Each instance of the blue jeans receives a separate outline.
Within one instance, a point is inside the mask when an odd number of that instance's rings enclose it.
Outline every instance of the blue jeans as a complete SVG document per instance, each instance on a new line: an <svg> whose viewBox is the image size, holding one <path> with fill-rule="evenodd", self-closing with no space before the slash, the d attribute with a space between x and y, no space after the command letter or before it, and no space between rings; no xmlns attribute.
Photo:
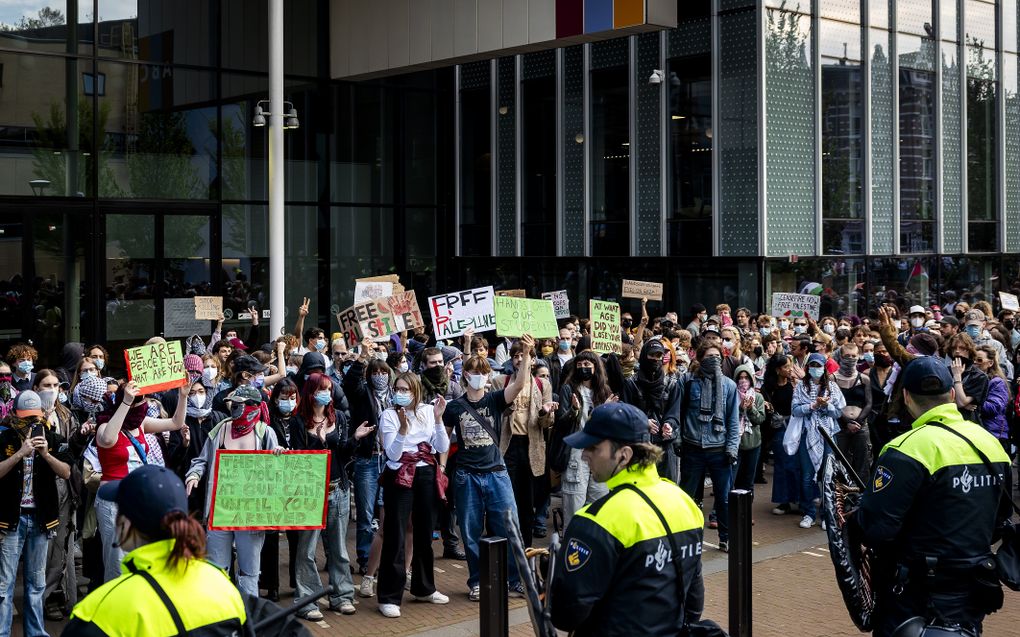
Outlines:
<svg viewBox="0 0 1020 637"><path fill-rule="evenodd" d="M381 504L381 490L378 482L383 460L381 456L375 456L371 458L356 457L354 463L354 492L356 508L356 547L358 564L366 567L373 537L372 524L375 513L376 507Z"/></svg>
<svg viewBox="0 0 1020 637"><path fill-rule="evenodd" d="M94 504L97 518L97 530L102 542L102 550L104 577L104 582L113 580L121 575L121 563L125 554L119 547L113 545L118 540L116 530L117 505L110 501L97 497Z"/></svg>
<svg viewBox="0 0 1020 637"><path fill-rule="evenodd" d="M704 482L706 472L710 475L715 496L715 510L717 514L719 537L720 541L728 541L728 497L733 477L733 465L729 462L729 457L723 450L706 451L702 448L684 445L681 463L681 487L690 497L695 498L698 486Z"/></svg>
<svg viewBox="0 0 1020 637"><path fill-rule="evenodd" d="M13 600L19 560L24 562L24 591L23 624L25 637L46 637L43 616L45 581L45 572L48 550L48 533L37 525L33 517L28 515L21 515L16 529L0 535L0 637L10 637L13 619Z"/></svg>
<svg viewBox="0 0 1020 637"><path fill-rule="evenodd" d="M479 585L479 544L483 531L487 529L492 537L510 537L504 513L510 509L516 519L517 509L509 476L506 471L486 473L471 473L458 469L454 477L456 484L456 506L469 571L467 584L469 588ZM520 580L516 564L512 557L508 556L508 565L509 582L512 587Z"/></svg>
<svg viewBox="0 0 1020 637"><path fill-rule="evenodd" d="M817 508L815 504L815 499L820 498L820 491L816 479L816 471L808 453L805 433L801 440L796 459L800 467L801 477L799 504L801 512L813 519L817 518ZM824 453L828 453L827 446Z"/></svg>
<svg viewBox="0 0 1020 637"><path fill-rule="evenodd" d="M326 525L324 530L300 531L296 555L296 599L310 594L322 585L316 566L315 555L319 537L323 538L329 583L334 588L329 597L330 607L338 606L343 600L354 601L354 585L346 543L347 528L350 520L350 492L336 487L329 492ZM316 607L313 602L301 610L308 611Z"/></svg>
<svg viewBox="0 0 1020 637"><path fill-rule="evenodd" d="M243 593L258 597L259 593L258 582L260 570L260 555L265 536L265 531L217 531L209 530L207 534L207 556L209 561L225 570L230 569L232 559L232 548L236 547L238 568L237 577L237 588Z"/></svg>

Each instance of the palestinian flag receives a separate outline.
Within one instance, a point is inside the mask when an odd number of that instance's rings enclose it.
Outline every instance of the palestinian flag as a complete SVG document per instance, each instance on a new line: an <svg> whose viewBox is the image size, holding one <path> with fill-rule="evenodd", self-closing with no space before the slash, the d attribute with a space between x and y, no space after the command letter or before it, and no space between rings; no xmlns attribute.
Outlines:
<svg viewBox="0 0 1020 637"><path fill-rule="evenodd" d="M915 283L921 288L927 287L928 283L928 274L924 268L921 261L916 261L907 278L906 285L908 288Z"/></svg>

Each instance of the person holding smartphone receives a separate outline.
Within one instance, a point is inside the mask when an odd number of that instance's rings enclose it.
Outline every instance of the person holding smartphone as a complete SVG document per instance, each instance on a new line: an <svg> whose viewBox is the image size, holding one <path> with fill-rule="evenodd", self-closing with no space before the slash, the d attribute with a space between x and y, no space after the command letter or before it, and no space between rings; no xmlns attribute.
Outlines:
<svg viewBox="0 0 1020 637"><path fill-rule="evenodd" d="M24 587L23 630L26 635L45 634L43 611L49 530L59 525L59 500L57 481L69 479L71 458L67 452L60 449L65 440L57 431L46 427L40 397L36 392L29 390L20 393L14 400L13 411L2 422L4 427L0 432L0 637L10 636L12 627L14 587L18 574L18 561L24 563Z"/></svg>

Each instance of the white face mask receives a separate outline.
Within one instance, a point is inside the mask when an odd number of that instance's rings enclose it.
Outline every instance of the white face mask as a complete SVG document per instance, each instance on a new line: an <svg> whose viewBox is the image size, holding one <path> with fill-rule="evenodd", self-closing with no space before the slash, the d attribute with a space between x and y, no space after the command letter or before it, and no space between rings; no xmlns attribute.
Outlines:
<svg viewBox="0 0 1020 637"><path fill-rule="evenodd" d="M470 388L476 391L478 391L484 388L488 380L488 375L484 374L466 374L467 381Z"/></svg>
<svg viewBox="0 0 1020 637"><path fill-rule="evenodd" d="M404 373L408 371L409 369L409 365L406 361L406 360L401 362L398 366L398 372L400 373Z"/></svg>
<svg viewBox="0 0 1020 637"><path fill-rule="evenodd" d="M827 334L834 334L835 330L835 326L830 323L828 323L823 326L823 331Z"/></svg>
<svg viewBox="0 0 1020 637"><path fill-rule="evenodd" d="M923 327L925 319L920 317L910 318L910 323L913 328L917 329Z"/></svg>

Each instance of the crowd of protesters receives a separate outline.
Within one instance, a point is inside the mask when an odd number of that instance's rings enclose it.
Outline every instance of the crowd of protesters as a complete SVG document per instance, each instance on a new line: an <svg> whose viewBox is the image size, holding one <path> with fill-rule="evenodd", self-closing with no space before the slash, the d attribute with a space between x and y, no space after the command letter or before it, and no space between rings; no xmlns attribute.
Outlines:
<svg viewBox="0 0 1020 637"><path fill-rule="evenodd" d="M564 438L582 429L596 407L617 401L636 406L647 417L650 440L663 451L658 470L702 506L707 477L715 494L708 525L718 531L718 550L728 550L727 495L732 487L752 490L767 483L764 468L771 464L772 514L793 516L804 529L818 523L816 472L827 449L818 428L829 431L858 474L869 475L875 452L911 424L898 392L899 370L916 356L941 357L952 368L959 411L991 432L1011 455L1017 419L1016 355L1020 337L1015 313L981 302L949 308L881 306L867 316L773 316L743 308L693 306L682 322L674 311L652 319L643 301L639 320L622 313L620 353L594 353L587 318L563 318L557 338L506 338L469 332L454 342L435 342L427 328L352 345L316 326L305 327L306 300L293 333L266 344L257 343L257 311L247 336L218 324L210 341L191 336L183 345L188 381L182 388L145 395L112 365L105 346L69 343L51 368L40 368L38 352L28 343L13 345L0 365L0 513L0 637L10 634L19 561L23 570L25 635L45 634L43 620L66 620L82 595L121 575L125 548L118 502L104 497L104 488L147 466L166 467L186 486L188 513L205 525L212 495L210 472L218 450L331 450L326 528L308 531L206 531L207 559L232 575L241 593L278 602L284 582L300 597L321 586L315 560L320 542L326 557L332 611L355 614L354 596L376 597L384 617L399 617L406 592L417 601L444 605L449 599L434 582L433 541L441 541L443 557L467 561L466 595L479 600L479 541L486 532L505 536L504 510L515 513L525 544L565 526L581 508L605 495L606 488ZM511 561L509 593L524 596L522 581ZM323 618L317 604L308 604L298 616L313 621ZM281 537L286 539L289 569L281 575ZM551 511L550 503L557 492L562 506ZM355 552L348 555L349 528Z"/></svg>

